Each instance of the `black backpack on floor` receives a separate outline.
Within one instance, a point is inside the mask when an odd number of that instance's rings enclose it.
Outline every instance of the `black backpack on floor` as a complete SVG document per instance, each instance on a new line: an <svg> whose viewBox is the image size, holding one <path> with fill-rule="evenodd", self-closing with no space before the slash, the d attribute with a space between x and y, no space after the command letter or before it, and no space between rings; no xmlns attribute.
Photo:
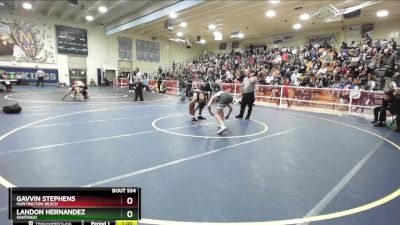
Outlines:
<svg viewBox="0 0 400 225"><path fill-rule="evenodd" d="M4 106L3 108L3 112L9 114L19 113L23 110L22 109L18 104L17 102L16 104L15 104L8 106Z"/></svg>

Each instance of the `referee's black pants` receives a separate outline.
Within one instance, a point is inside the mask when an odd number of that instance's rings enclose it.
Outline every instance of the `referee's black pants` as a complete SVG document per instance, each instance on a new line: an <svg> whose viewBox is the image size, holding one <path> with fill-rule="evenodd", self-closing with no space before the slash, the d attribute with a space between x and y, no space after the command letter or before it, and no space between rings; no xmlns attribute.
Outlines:
<svg viewBox="0 0 400 225"><path fill-rule="evenodd" d="M42 88L44 85L44 77L38 77L37 83L36 86L37 88L41 82L41 84Z"/></svg>
<svg viewBox="0 0 400 225"><path fill-rule="evenodd" d="M134 101L137 101L138 97L140 98L140 101L144 101L143 96L143 84L144 83L141 82L137 83L137 85L135 91L135 96Z"/></svg>
<svg viewBox="0 0 400 225"><path fill-rule="evenodd" d="M248 106L248 110L247 115L246 117L250 117L252 110L253 104L255 100L254 92L250 92L252 93L243 93L242 99L241 102L240 114L237 116L242 117L243 117L246 105Z"/></svg>
<svg viewBox="0 0 400 225"><path fill-rule="evenodd" d="M133 91L134 89L134 84L132 83L133 84L129 83L129 91Z"/></svg>

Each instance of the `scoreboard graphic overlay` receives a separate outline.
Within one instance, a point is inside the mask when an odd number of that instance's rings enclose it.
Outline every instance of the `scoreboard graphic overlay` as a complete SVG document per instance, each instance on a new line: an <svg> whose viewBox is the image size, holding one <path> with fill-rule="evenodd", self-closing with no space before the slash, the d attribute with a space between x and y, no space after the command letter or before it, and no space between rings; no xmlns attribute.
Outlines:
<svg viewBox="0 0 400 225"><path fill-rule="evenodd" d="M9 188L9 219L16 225L137 225L141 217L141 189L136 187L122 187L116 188L111 188Z"/></svg>

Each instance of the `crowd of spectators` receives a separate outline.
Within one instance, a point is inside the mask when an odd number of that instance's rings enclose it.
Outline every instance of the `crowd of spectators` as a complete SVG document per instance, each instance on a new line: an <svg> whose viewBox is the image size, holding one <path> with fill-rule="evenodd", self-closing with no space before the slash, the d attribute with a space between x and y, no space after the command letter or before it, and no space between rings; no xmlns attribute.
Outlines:
<svg viewBox="0 0 400 225"><path fill-rule="evenodd" d="M234 52L209 55L186 64L177 66L174 62L173 70L164 76L169 79L179 79L179 77L195 81L208 80L225 83L234 83L241 82L245 76L247 70L255 70L257 77L258 83L264 85L286 85L312 87L319 87L349 89L357 88L366 90L393 89L400 84L400 67L395 63L400 54L397 50L397 44L394 39L388 40L384 39L373 42L368 36L364 41L350 43L342 42L341 46L333 46L328 43L318 43L308 44L298 47L269 49L265 48L249 48L242 52Z"/></svg>

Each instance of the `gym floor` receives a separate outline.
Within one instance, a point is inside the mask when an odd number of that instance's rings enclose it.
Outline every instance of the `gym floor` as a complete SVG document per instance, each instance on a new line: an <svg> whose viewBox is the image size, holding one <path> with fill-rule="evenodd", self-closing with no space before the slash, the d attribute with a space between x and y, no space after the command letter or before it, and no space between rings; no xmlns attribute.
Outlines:
<svg viewBox="0 0 400 225"><path fill-rule="evenodd" d="M86 102L75 102L69 96L64 103L60 100L66 89L51 87L40 88L19 86L14 93L0 93L0 106L18 102L24 110L18 115L0 114L0 195L0 224L9 224L7 216L7 186L106 186L142 186L142 212L144 224L179 224L173 221L200 222L264 222L258 224L289 224L398 225L400 221L400 175L400 135L387 128L374 128L368 119L352 116L340 116L258 106L254 107L251 121L234 119L240 108L236 104L231 118L226 122L229 130L218 136L215 119L204 112L207 121L192 123L188 114L188 102L181 102L176 96L145 93L145 102L133 102L133 93L127 93L126 89L96 87L89 89L90 99Z"/></svg>

